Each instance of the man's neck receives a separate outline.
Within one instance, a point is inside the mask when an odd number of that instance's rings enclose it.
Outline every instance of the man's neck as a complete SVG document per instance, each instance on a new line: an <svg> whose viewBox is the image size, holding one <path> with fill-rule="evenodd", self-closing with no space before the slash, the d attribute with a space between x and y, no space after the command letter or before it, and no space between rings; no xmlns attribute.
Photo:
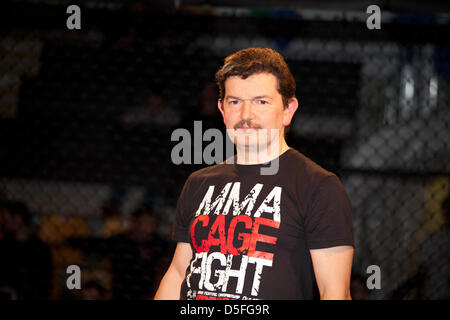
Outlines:
<svg viewBox="0 0 450 320"><path fill-rule="evenodd" d="M290 148L287 144L284 138L281 143L277 143L278 147L268 146L265 148L259 148L255 147L241 146L236 146L237 156L237 164L248 165L257 164L261 164L269 162L278 157Z"/></svg>

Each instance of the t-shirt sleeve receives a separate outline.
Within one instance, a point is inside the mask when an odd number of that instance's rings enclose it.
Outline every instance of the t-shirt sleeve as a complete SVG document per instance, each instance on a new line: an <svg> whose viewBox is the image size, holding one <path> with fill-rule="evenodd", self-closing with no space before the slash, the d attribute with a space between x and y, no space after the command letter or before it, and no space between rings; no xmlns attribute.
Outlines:
<svg viewBox="0 0 450 320"><path fill-rule="evenodd" d="M172 229L172 239L177 242L184 242L189 243L190 241L189 230L191 213L189 204L191 186L192 182L192 175L188 177L185 183L178 199L176 208L175 213L175 217Z"/></svg>
<svg viewBox="0 0 450 320"><path fill-rule="evenodd" d="M305 227L307 239L307 244L309 249L318 249L345 245L354 246L353 228L351 204L343 185L337 176L333 174L325 177L319 183L311 197L311 203L305 221Z"/></svg>

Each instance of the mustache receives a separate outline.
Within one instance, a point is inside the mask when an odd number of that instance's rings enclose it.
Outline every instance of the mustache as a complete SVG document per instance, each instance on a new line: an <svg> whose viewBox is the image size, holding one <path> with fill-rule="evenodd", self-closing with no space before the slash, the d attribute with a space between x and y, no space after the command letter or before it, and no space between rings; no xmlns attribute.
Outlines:
<svg viewBox="0 0 450 320"><path fill-rule="evenodd" d="M250 120L242 120L235 124L233 128L236 130L240 128L245 126L256 129L261 129L261 127L260 125L255 123Z"/></svg>

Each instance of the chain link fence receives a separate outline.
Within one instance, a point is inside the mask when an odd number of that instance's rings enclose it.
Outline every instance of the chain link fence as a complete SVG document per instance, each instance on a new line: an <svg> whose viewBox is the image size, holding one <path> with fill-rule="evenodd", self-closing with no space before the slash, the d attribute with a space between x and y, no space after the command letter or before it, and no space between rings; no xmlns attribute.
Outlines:
<svg viewBox="0 0 450 320"><path fill-rule="evenodd" d="M297 94L300 104L288 137L289 144L341 178L352 201L356 244L351 292L354 299L435 299L449 297L449 257L448 209L450 160L450 75L449 18L444 16L384 13L380 30L367 29L365 8L353 13L305 10L262 10L201 7L169 9L153 8L142 2L104 5L82 7L81 30L67 30L65 4L54 5L9 0L3 13L0 31L0 226L2 252L0 293L6 299L151 299L175 249L170 234L177 198L189 173L206 165L197 163L177 165L171 161L172 133L177 127L194 131L194 121L200 121L203 129L224 127L216 107L217 91L213 75L228 54L245 47L272 47L284 55L297 81ZM78 265L82 271L81 290L69 290L68 265ZM381 269L381 288L369 290L365 284L371 275L366 270L373 264Z"/></svg>

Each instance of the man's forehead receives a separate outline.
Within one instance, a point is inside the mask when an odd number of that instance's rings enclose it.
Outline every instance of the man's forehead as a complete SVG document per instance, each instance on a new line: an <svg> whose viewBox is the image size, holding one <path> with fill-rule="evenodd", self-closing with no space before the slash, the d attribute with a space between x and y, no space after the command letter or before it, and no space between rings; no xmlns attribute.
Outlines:
<svg viewBox="0 0 450 320"><path fill-rule="evenodd" d="M248 76L244 78L243 76L237 75L230 76L226 79L225 83L229 82L230 81L234 81L255 82L272 82L277 83L277 79L276 76L270 73L266 72L259 72L261 73L256 73Z"/></svg>
<svg viewBox="0 0 450 320"><path fill-rule="evenodd" d="M259 73L250 76L245 79L239 76L232 76L228 78L225 82L225 98L230 96L242 98L251 98L260 97L264 96L272 98L279 94L278 89L278 83L277 78L273 75L269 73Z"/></svg>

